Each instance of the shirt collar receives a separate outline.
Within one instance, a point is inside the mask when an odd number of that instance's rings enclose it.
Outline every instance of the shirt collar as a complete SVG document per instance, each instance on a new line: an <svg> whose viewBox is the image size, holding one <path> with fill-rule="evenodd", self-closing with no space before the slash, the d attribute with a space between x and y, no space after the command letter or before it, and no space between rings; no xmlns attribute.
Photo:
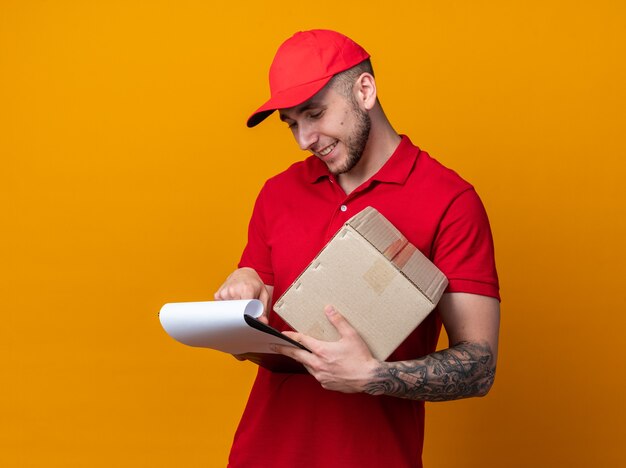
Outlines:
<svg viewBox="0 0 626 468"><path fill-rule="evenodd" d="M398 146L394 152L378 172L371 177L369 181L376 181L389 183L404 184L411 172L415 162L420 152L419 148L413 145L409 137L405 135L401 135L401 140ZM324 178L330 178L334 179L334 177L328 170L325 164L318 157L312 156L306 159L307 169L307 178L310 183L315 183Z"/></svg>

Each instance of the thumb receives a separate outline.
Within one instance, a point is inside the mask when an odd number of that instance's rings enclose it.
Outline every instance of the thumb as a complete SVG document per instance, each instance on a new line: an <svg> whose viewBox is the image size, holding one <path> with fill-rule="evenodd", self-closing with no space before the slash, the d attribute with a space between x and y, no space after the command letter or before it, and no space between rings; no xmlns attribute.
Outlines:
<svg viewBox="0 0 626 468"><path fill-rule="evenodd" d="M354 329L346 319L332 305L327 305L324 309L325 314L330 323L333 325L342 337L352 333L357 333Z"/></svg>
<svg viewBox="0 0 626 468"><path fill-rule="evenodd" d="M265 286L263 285L260 292L259 296L259 300L263 303L263 314L259 318L260 321L266 324L269 324L270 302L271 298Z"/></svg>

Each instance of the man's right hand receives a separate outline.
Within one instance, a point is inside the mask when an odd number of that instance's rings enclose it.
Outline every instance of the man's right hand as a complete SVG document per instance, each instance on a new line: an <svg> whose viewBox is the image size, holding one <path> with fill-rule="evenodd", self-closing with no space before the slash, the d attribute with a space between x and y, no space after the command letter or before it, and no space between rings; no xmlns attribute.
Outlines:
<svg viewBox="0 0 626 468"><path fill-rule="evenodd" d="M265 285L254 269L246 267L235 270L226 280L214 295L215 300L259 299L263 303L264 309L263 315L258 319L267 324L269 319L267 317L273 291L273 286Z"/></svg>

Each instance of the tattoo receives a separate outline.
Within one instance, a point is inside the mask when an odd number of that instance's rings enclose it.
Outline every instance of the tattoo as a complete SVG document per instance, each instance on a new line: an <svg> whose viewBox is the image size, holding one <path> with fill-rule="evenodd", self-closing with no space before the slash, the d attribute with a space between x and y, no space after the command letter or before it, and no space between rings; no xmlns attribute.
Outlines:
<svg viewBox="0 0 626 468"><path fill-rule="evenodd" d="M444 401L477 396L484 396L489 390L495 378L495 366L493 354L489 346L485 344L462 342L455 346L429 355L417 360L397 362L384 362L375 372L374 379L366 385L364 392L375 395L387 395L416 400L433 401Z"/></svg>

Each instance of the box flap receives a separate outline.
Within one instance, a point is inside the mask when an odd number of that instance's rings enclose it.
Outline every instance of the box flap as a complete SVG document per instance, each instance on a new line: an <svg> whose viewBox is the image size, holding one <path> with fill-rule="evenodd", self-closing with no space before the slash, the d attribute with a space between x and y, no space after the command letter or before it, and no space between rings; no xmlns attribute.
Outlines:
<svg viewBox="0 0 626 468"><path fill-rule="evenodd" d="M346 224L352 227L388 259L434 304L438 302L448 284L447 278L431 261L406 239L398 229L373 207L367 207L356 215L348 220Z"/></svg>

